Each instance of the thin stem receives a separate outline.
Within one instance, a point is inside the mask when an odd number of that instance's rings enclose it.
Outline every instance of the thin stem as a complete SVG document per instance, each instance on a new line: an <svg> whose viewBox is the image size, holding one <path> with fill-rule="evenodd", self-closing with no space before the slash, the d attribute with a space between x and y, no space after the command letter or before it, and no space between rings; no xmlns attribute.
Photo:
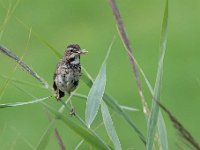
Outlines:
<svg viewBox="0 0 200 150"><path fill-rule="evenodd" d="M141 84L138 73L136 66L135 60L130 56L133 56L133 48L132 50L131 45L129 41L127 33L126 33L124 25L118 8L117 9L116 1L114 0L108 0L112 9L112 11L116 21L118 29L121 39L122 40L124 45L128 52L128 55L131 66L131 68L133 72L136 82L140 97L141 97L141 101L143 105L143 111L146 117L150 116L149 115L149 110L143 94Z"/></svg>
<svg viewBox="0 0 200 150"><path fill-rule="evenodd" d="M200 146L198 142L196 141L192 135L175 117L165 106L158 101L154 99L161 108L169 117L174 126L179 132L181 136L195 148L195 149L200 150Z"/></svg>
<svg viewBox="0 0 200 150"><path fill-rule="evenodd" d="M22 61L21 60L18 56L13 53L11 52L13 51L11 51L5 47L1 45L0 46L0 52L4 53L6 55L14 60L24 69L30 74L38 80L44 85L44 87L48 88L49 87L48 83L35 72L35 71Z"/></svg>

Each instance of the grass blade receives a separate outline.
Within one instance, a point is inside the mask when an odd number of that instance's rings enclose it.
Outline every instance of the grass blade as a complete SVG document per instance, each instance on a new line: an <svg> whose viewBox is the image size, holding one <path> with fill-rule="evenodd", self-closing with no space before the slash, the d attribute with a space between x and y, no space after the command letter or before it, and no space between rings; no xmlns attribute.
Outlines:
<svg viewBox="0 0 200 150"><path fill-rule="evenodd" d="M152 103L151 113L148 121L148 125L147 142L147 150L152 150L155 134L159 111L159 106L156 101L159 101L160 99L161 87L161 83L163 71L163 64L166 47L167 39L168 20L168 0L166 0L166 2L163 21L162 27L161 40L160 54L160 58L158 66L156 81L155 85L153 98ZM163 142L165 143L160 143L162 144L162 148L167 148L167 147L163 145L165 145L167 141ZM159 135L162 136L167 136L165 135Z"/></svg>
<svg viewBox="0 0 200 150"><path fill-rule="evenodd" d="M10 103L4 104L0 104L0 110L2 108L13 107L22 106L32 104L39 103L50 98L52 96L47 96L49 97L46 97L38 99L32 100L33 101L23 102Z"/></svg>
<svg viewBox="0 0 200 150"><path fill-rule="evenodd" d="M168 144L167 133L165 124L164 119L160 110L159 113L157 125L159 135L160 139L160 144L162 145L160 145L162 150L168 150Z"/></svg>
<svg viewBox="0 0 200 150"><path fill-rule="evenodd" d="M135 124L130 118L124 111L114 98L110 95L106 93L105 92L103 98L107 105L110 107L116 112L124 118L127 122L133 129L137 134L138 136L144 144L146 144L146 140L144 136L137 126Z"/></svg>
<svg viewBox="0 0 200 150"><path fill-rule="evenodd" d="M123 105L119 106L124 110L129 111L133 111L131 112L138 111L139 111L139 109L131 107L125 106L121 106Z"/></svg>
<svg viewBox="0 0 200 150"><path fill-rule="evenodd" d="M125 120L133 129L138 135L140 139L141 139L144 144L146 144L146 140L143 134L142 133L135 124L130 118L124 111L118 103L116 99L109 94L105 92L103 98L103 99L109 107L110 107L116 112L124 118ZM81 79L82 79L82 80L88 87L92 87L93 83L93 79L92 79L88 77L87 76L88 72L84 69L84 72Z"/></svg>
<svg viewBox="0 0 200 150"><path fill-rule="evenodd" d="M84 140L81 140L78 144L74 149L74 150L78 150L81 145L83 144Z"/></svg>
<svg viewBox="0 0 200 150"><path fill-rule="evenodd" d="M39 143L36 149L37 150L45 150L46 147L48 143L53 131L54 131L55 123L53 120L49 125L48 127L41 138Z"/></svg>
<svg viewBox="0 0 200 150"><path fill-rule="evenodd" d="M113 125L112 119L108 109L105 103L103 101L101 104L101 111L103 119L104 124L108 135L112 142L114 146L115 150L120 150L122 149L121 146L120 142L115 129Z"/></svg>
<svg viewBox="0 0 200 150"><path fill-rule="evenodd" d="M105 90L106 82L106 63L103 63L103 64L95 81L89 92L86 104L85 116L85 120L88 127L90 127L90 126L94 120L97 114L100 104L101 104L103 95Z"/></svg>
<svg viewBox="0 0 200 150"><path fill-rule="evenodd" d="M45 104L43 104L45 108L55 115L57 119L61 120L63 123L69 127L75 132L81 136L84 140L92 145L98 149L102 149L107 150L112 149L107 145L106 145L104 141L94 133L91 129L81 126L74 121L73 118L64 116L63 114L58 112L47 105Z"/></svg>
<svg viewBox="0 0 200 150"><path fill-rule="evenodd" d="M94 120L97 114L105 91L106 81L106 62L109 56L115 38L114 37L110 45L105 58L102 65L98 75L97 75L96 79L93 84L89 92L87 99L85 113L85 120L88 127L90 128L90 126ZM90 75L89 77L91 78Z"/></svg>

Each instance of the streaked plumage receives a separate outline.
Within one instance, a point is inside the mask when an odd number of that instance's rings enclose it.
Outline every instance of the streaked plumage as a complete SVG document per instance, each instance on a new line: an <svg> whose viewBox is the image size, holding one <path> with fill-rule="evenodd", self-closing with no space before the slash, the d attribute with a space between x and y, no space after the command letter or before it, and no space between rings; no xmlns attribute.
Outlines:
<svg viewBox="0 0 200 150"><path fill-rule="evenodd" d="M88 51L81 50L80 46L77 44L72 44L66 47L68 48L65 51L64 56L57 65L56 68L53 78L54 83L53 84L53 88L55 91L56 95L56 99L58 100L61 98L67 93L70 95L71 92L75 90L79 83L79 81L81 74L81 68L80 59L80 55L85 53Z"/></svg>

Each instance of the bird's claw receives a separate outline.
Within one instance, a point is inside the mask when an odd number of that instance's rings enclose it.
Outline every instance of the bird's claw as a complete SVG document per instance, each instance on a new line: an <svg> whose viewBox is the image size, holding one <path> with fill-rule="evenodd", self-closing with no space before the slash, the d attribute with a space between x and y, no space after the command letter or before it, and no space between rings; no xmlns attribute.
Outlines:
<svg viewBox="0 0 200 150"><path fill-rule="evenodd" d="M70 116L73 117L71 116L75 116L75 109L73 107L70 112Z"/></svg>

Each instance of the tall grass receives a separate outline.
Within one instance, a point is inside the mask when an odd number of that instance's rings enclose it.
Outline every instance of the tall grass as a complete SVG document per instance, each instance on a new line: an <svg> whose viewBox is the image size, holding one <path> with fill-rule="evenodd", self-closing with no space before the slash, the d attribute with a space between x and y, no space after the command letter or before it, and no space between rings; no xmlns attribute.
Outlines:
<svg viewBox="0 0 200 150"><path fill-rule="evenodd" d="M137 120L131 118L127 112L127 110L136 110L128 106L123 106L119 104L119 100L106 91L107 75L108 71L106 65L109 60L109 56L113 46L114 40L111 42L104 60L95 79L94 80L86 68L82 67L83 72L81 79L89 88L89 92L88 95L79 94L76 91L70 95L66 101L62 100L61 101L62 106L57 110L50 105L48 100L54 100L52 89L49 83L27 64L23 61L22 57L17 56L14 51L4 46L0 43L0 52L7 56L16 62L17 65L27 72L42 85L36 85L35 85L26 80L24 81L13 79L13 75L6 77L7 83L2 88L0 92L0 97L3 93L2 90L6 90L6 86L11 83L20 87L17 83L23 85L27 85L41 89L41 86L49 93L44 97L39 98L32 96L32 94L22 89L20 90L32 97L32 100L19 101L15 103L10 103L0 104L0 109L3 110L8 109L11 107L18 109L27 105L41 105L47 113L47 117L49 121L45 131L40 138L37 145L33 147L38 150L42 150L46 149L52 137L52 133L54 132L57 141L61 150L66 150L65 142L59 132L56 125L58 122L62 122L66 129L68 128L81 137L81 140L75 148L80 150L83 143L88 143L92 148L109 150L114 149L119 150L124 149L124 143L120 140L120 136L117 131L115 125L115 121L112 116L111 111L116 115L121 116L125 122L131 127L132 131L130 134L136 134L143 145L144 149L150 150L154 149L167 150L169 149L166 126L163 117L162 112L158 109L160 108L167 114L177 130L188 143L196 149L200 149L200 147L191 134L173 115L161 102L160 95L161 97L161 91L164 63L164 59L167 43L168 21L168 0L166 0L164 11L160 43L160 54L158 63L155 87L152 87L143 70L136 59L133 52L133 45L131 44L125 29L125 26L115 0L108 0L118 28L118 32L122 42L128 55L131 67L135 80L146 120L145 124L146 124L147 133L144 133L141 128L137 126ZM85 118L81 117L81 115L77 113L73 118L63 113L65 109L69 111L70 107L68 103L73 97L86 100ZM15 15L14 18L24 26L30 34L28 40L29 42L31 34L49 49L49 53L53 51L54 57L61 58L60 52L40 35L29 27L18 18ZM151 109L147 104L146 99L143 93L143 89L141 85L141 80L138 76L141 74L152 96ZM105 137L100 136L97 131L98 127L93 127L93 123L97 117L98 112L102 115L100 126L104 126L104 130L109 140ZM7 12L4 22L0 31L0 39L1 39L7 22L19 2L18 0L14 7L9 6Z"/></svg>

